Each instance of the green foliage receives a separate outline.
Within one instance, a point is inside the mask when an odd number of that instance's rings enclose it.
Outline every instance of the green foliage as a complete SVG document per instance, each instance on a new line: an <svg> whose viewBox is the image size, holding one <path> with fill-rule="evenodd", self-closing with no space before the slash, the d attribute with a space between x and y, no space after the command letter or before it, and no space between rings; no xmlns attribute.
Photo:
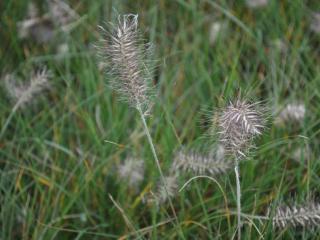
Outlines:
<svg viewBox="0 0 320 240"><path fill-rule="evenodd" d="M212 140L208 138L211 122L216 115L210 113L240 93L249 98L262 101L272 110L285 103L298 100L306 104L306 117L301 125L286 125L281 128L269 121L268 128L257 144L257 150L251 158L241 164L242 212L252 215L265 215L269 207L294 198L302 202L309 197L319 194L319 183L320 84L319 51L320 35L309 30L312 11L320 10L319 2L298 0L286 1L271 0L267 7L256 9L247 8L244 1L208 0L114 1L109 0L81 1L70 0L70 4L81 17L69 35L60 33L49 44L37 44L31 39L18 39L17 22L25 18L28 1L4 0L0 3L0 64L1 76L13 72L24 78L34 68L46 65L53 73L52 90L43 96L33 106L16 111L0 141L0 239L116 239L130 234L130 239L142 236L147 239L177 239L179 235L169 205L158 206L143 203L143 194L155 188L159 176L138 114L125 103L119 102L116 94L106 86L107 80L98 67L98 61L93 45L97 43L99 35L97 26L115 19L118 13L138 13L140 27L146 39L154 43L157 57L159 61L154 80L158 85L158 91L152 116L148 118L148 123L164 173L168 172L176 151L183 145L210 149ZM215 184L204 179L194 181L172 200L186 239L231 239L236 229L236 219L234 214L236 205L233 171L217 178L224 192ZM243 230L243 239L257 239L262 235L267 239L313 239L320 234L319 230L289 228L282 230L273 230L271 221L242 218L245 223ZM138 195L117 178L115 169L122 160L132 155L145 159L146 174ZM0 119L1 127L9 117L13 106L1 84ZM215 21L225 21L227 25L226 33L220 36L212 46L209 40L210 24ZM299 161L292 159L296 148L310 145L310 157L301 154ZM67 42L70 50L62 55L57 53L57 44ZM132 225L126 223L123 215L111 200L109 194L123 210ZM287 46L285 51L276 48L274 40L282 40ZM43 14L47 6L45 1L35 1ZM188 179L181 177L179 187Z"/></svg>

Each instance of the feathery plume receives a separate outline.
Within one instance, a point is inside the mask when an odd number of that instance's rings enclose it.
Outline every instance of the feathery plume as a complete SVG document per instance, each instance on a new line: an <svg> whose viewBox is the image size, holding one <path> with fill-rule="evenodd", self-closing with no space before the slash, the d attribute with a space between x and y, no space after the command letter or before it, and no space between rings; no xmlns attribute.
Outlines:
<svg viewBox="0 0 320 240"><path fill-rule="evenodd" d="M284 205L276 208L275 213L276 214L272 217L273 227L277 227L282 229L288 226L298 227L302 227L319 226L320 222L320 204L318 203L311 202L303 206L295 205L292 206Z"/></svg>
<svg viewBox="0 0 320 240"><path fill-rule="evenodd" d="M5 86L8 93L8 94L13 101L15 101L15 105L16 109L20 107L24 107L30 103L35 99L36 95L38 95L44 91L45 90L50 88L49 78L51 77L51 73L45 68L43 68L43 69L36 72L33 72L30 82L27 84L22 85L22 84L18 85L15 81L15 76L11 74L6 75L5 78Z"/></svg>
<svg viewBox="0 0 320 240"><path fill-rule="evenodd" d="M225 22L214 22L210 25L209 34L209 41L210 45L214 45L218 38L225 33L227 25Z"/></svg>
<svg viewBox="0 0 320 240"><path fill-rule="evenodd" d="M224 150L222 146L220 146L215 154L211 153L207 155L203 155L197 152L193 151L187 152L183 150L179 151L176 155L173 162L172 166L171 171L176 173L180 171L187 172L191 172L197 175L202 175L207 173L211 175L215 175L224 173L232 167L230 161L225 161L224 156Z"/></svg>
<svg viewBox="0 0 320 240"><path fill-rule="evenodd" d="M246 0L246 3L249 8L257 8L264 7L268 4L268 0Z"/></svg>
<svg viewBox="0 0 320 240"><path fill-rule="evenodd" d="M111 24L109 30L103 30L106 38L101 41L103 46L100 49L100 54L105 62L107 63L107 71L111 77L110 84L111 87L120 93L122 99L127 101L134 107L143 112L147 112L151 105L150 97L151 97L150 87L148 85L148 80L150 80L150 65L150 60L148 63L148 56L150 52L150 44L144 44L140 36L138 29L138 15L129 14L127 15L119 16L117 25Z"/></svg>
<svg viewBox="0 0 320 240"><path fill-rule="evenodd" d="M54 28L52 22L48 19L49 18L45 16L43 17L34 18L30 19L26 19L17 23L17 27L18 35L20 39L24 39L29 38L40 44L49 42L53 37L55 33L54 32Z"/></svg>
<svg viewBox="0 0 320 240"><path fill-rule="evenodd" d="M297 162L302 163L303 159L304 161L304 162L309 159L311 158L311 153L310 146L308 145L304 145L303 147L299 147L294 151L292 155L292 159L296 161Z"/></svg>
<svg viewBox="0 0 320 240"><path fill-rule="evenodd" d="M227 153L233 154L238 160L245 156L246 153L250 147L252 140L255 136L261 135L264 128L263 112L258 110L258 104L256 103L251 104L244 100L238 99L233 103L231 102L222 112L219 117L218 121L220 132L219 131L220 138L220 142L223 146Z"/></svg>
<svg viewBox="0 0 320 240"><path fill-rule="evenodd" d="M318 33L320 33L320 14L318 11L317 13L313 13L312 16L311 25L310 23L310 28L313 32Z"/></svg>
<svg viewBox="0 0 320 240"><path fill-rule="evenodd" d="M278 115L275 120L275 124L278 125L280 125L284 123L291 123L289 122L297 123L301 123L304 119L306 111L305 105L302 103L290 103L292 104L287 104L281 111Z"/></svg>
<svg viewBox="0 0 320 240"><path fill-rule="evenodd" d="M156 192L153 197L153 201L155 201L158 205L163 204L170 198L172 198L177 194L178 188L177 177L174 175L170 176L168 176L164 177L165 186L161 180L159 183L158 183Z"/></svg>
<svg viewBox="0 0 320 240"><path fill-rule="evenodd" d="M144 177L144 161L142 160L137 159L133 158L127 158L118 168L118 174L119 178L127 183L129 187L131 187L137 189L141 182L143 181Z"/></svg>
<svg viewBox="0 0 320 240"><path fill-rule="evenodd" d="M61 0L48 0L49 11L53 22L58 26L64 31L68 30L66 26L70 23L78 19L79 17L78 15L65 1Z"/></svg>

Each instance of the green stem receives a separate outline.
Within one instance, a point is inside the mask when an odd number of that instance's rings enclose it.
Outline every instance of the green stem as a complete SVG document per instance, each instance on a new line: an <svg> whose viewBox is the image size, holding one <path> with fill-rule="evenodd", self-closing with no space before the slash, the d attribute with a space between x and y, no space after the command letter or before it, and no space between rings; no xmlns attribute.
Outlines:
<svg viewBox="0 0 320 240"><path fill-rule="evenodd" d="M236 189L237 199L237 224L238 240L241 240L241 191L240 184L239 167L239 162L240 161L236 160L234 171L235 171L236 179L236 185L237 191Z"/></svg>
<svg viewBox="0 0 320 240"><path fill-rule="evenodd" d="M141 118L144 128L145 133L147 137L151 150L157 166L159 172L161 177L161 181L163 182L164 186L164 188L168 197L168 200L175 219L179 228L181 236L185 239L183 232L179 223L177 215L175 210L170 196L167 189L167 185L162 171L161 168L159 160L154 146L153 141L150 134L146 121L144 115L140 106L137 106L137 109Z"/></svg>

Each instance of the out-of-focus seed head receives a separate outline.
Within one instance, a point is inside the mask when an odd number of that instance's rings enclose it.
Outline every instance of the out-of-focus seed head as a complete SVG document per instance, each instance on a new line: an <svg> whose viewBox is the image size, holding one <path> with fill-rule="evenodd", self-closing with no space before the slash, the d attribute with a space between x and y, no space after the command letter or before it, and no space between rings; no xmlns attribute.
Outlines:
<svg viewBox="0 0 320 240"><path fill-rule="evenodd" d="M275 213L275 214L272 218L273 226L281 229L285 228L289 226L298 227L306 227L319 226L320 222L320 203L310 202L305 205L301 206L297 205L290 206L286 205L282 205L282 206L276 208Z"/></svg>
<svg viewBox="0 0 320 240"><path fill-rule="evenodd" d="M268 4L268 0L246 0L246 3L249 8L259 8L264 7Z"/></svg>
<svg viewBox="0 0 320 240"><path fill-rule="evenodd" d="M232 167L230 161L224 159L224 150L221 145L217 150L217 152L206 155L204 155L194 151L190 151L188 152L184 150L179 151L175 156L172 166L171 171L174 173L186 172L190 172L196 175L200 175L205 174L215 175L224 173Z"/></svg>
<svg viewBox="0 0 320 240"><path fill-rule="evenodd" d="M311 21L310 25L310 29L315 33L320 33L320 12L316 12L318 13L314 13L313 12Z"/></svg>
<svg viewBox="0 0 320 240"><path fill-rule="evenodd" d="M140 184L144 179L144 161L142 160L137 159L133 158L127 158L118 168L118 175L120 179L126 182L129 187L137 189Z"/></svg>
<svg viewBox="0 0 320 240"><path fill-rule="evenodd" d="M34 101L36 97L42 93L46 90L50 88L50 84L49 80L52 74L45 68L40 70L32 73L31 78L29 83L25 84L17 83L15 75L9 74L5 76L5 87L9 96L15 103L17 107L24 107Z"/></svg>
<svg viewBox="0 0 320 240"><path fill-rule="evenodd" d="M280 125L286 123L299 123L303 122L305 116L306 110L305 105L302 103L291 103L289 104L288 104L282 109L278 115L275 120L275 124L279 126Z"/></svg>

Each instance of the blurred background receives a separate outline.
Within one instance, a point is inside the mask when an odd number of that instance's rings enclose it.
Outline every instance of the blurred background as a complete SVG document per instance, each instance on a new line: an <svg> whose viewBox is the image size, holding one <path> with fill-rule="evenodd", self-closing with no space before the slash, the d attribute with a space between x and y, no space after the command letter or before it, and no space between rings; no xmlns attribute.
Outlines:
<svg viewBox="0 0 320 240"><path fill-rule="evenodd" d="M303 0L162 0L156 1L68 0L1 0L0 5L0 73L1 84L0 117L0 239L179 239L183 235L185 239L231 239L236 231L234 175L232 170L215 176L221 187L205 179L194 181L184 191L177 192L191 175L179 176L173 188L172 198L179 224L175 223L168 203L156 204L148 200L153 192L159 192L159 176L140 120L135 110L118 100L118 95L108 87L108 77L104 71L105 63L98 58L95 46L102 37L98 25L106 27L108 22L116 22L119 14L138 13L139 27L144 39L154 44L157 65L153 78L157 93L151 116L147 120L163 170L168 175L176 153L182 147L206 153L215 145L216 136L210 134L219 108L240 94L247 99L264 102L270 113L267 129L257 143L257 148L247 161L241 163L242 211L250 215L264 215L280 204L302 204L310 201L317 202L319 197L320 69L320 2ZM320 233L317 228L294 228L274 229L272 221L246 217L244 221L243 239L317 239ZM138 170L127 164L127 159L141 159Z"/></svg>

